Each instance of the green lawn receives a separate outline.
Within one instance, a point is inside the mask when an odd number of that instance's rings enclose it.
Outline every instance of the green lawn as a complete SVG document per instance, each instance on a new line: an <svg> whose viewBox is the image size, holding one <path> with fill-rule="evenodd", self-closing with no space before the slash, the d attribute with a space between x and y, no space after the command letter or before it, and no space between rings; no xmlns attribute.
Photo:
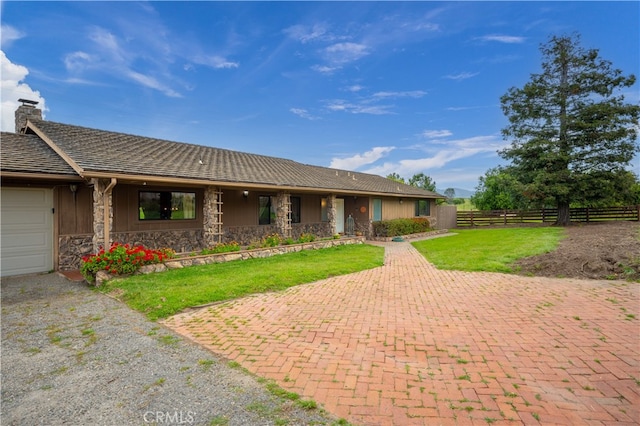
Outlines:
<svg viewBox="0 0 640 426"><path fill-rule="evenodd" d="M457 235L415 242L413 244L425 257L439 269L450 270L500 272L514 272L511 264L518 259L548 252L555 250L559 242L564 236L564 229L555 227L537 227L533 228L517 228L458 230L453 230Z"/></svg>
<svg viewBox="0 0 640 426"><path fill-rule="evenodd" d="M289 287L330 277L378 267L383 264L384 248L368 245L347 245L319 250L311 250L265 258L197 266L146 275L135 275L128 278L111 280L98 289L107 293L111 292L131 307L146 314L148 318L155 320L167 317L189 307L236 298L251 294L285 289Z"/></svg>

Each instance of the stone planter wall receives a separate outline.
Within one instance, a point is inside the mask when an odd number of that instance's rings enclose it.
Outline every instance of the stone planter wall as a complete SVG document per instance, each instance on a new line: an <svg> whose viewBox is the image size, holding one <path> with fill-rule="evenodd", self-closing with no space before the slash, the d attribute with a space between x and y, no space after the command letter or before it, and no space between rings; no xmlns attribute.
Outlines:
<svg viewBox="0 0 640 426"><path fill-rule="evenodd" d="M136 274L147 274L166 271L172 269L178 269L191 266L225 262L237 260L245 260L255 258L263 258L305 250L313 250L327 248L341 245L360 244L364 244L366 238L362 237L347 237L344 238L311 242L307 243L287 245L234 252L215 254L192 256L178 257L165 262L151 265L145 265L136 272ZM99 271L96 277L95 285L100 286L103 282L120 277L117 275L112 275L104 271Z"/></svg>

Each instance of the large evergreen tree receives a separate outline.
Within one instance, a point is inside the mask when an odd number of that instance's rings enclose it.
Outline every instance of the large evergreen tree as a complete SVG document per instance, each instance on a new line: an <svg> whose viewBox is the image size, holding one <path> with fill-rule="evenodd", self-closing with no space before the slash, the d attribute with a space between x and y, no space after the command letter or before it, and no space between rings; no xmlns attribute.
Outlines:
<svg viewBox="0 0 640 426"><path fill-rule="evenodd" d="M499 155L512 162L509 170L523 186L524 192L532 201L539 203L553 203L558 209L558 225L569 224L569 207L572 202L591 203L610 195L587 190L591 188L614 188L613 182L628 179L627 167L638 150L637 129L640 109L638 105L625 103L620 89L632 86L635 82L635 75L624 76L621 70L613 68L611 62L602 59L596 49L581 48L579 35L554 37L540 47L543 58L541 73L531 75L530 81L521 88L510 88L501 99L502 108L510 123L502 132L504 139L511 141L511 146L501 151Z"/></svg>

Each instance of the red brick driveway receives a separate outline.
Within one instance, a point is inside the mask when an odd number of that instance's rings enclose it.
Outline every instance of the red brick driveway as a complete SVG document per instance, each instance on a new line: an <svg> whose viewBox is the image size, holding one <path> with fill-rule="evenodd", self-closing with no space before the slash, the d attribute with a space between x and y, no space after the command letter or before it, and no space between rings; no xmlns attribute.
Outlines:
<svg viewBox="0 0 640 426"><path fill-rule="evenodd" d="M284 292L258 295L177 315L165 321L166 325L260 376L276 380L280 386L315 401L334 414L358 425L491 424L640 424L640 285L632 283L533 278L499 274L438 271L408 243L386 243L385 266L296 287Z"/></svg>

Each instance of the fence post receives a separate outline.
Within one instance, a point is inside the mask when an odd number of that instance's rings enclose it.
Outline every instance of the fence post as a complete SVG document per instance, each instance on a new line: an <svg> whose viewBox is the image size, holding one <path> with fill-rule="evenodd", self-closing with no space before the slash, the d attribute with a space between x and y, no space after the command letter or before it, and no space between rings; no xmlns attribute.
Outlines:
<svg viewBox="0 0 640 426"><path fill-rule="evenodd" d="M590 221L590 211L588 206L586 209L586 222L589 223Z"/></svg>
<svg viewBox="0 0 640 426"><path fill-rule="evenodd" d="M473 211L471 211L470 220L471 227L473 228L474 224L474 220L473 222L474 216Z"/></svg>
<svg viewBox="0 0 640 426"><path fill-rule="evenodd" d="M637 217L636 221L640 221L640 204L638 204L637 206L636 204Z"/></svg>
<svg viewBox="0 0 640 426"><path fill-rule="evenodd" d="M507 225L507 211L505 208L504 213L504 225Z"/></svg>

